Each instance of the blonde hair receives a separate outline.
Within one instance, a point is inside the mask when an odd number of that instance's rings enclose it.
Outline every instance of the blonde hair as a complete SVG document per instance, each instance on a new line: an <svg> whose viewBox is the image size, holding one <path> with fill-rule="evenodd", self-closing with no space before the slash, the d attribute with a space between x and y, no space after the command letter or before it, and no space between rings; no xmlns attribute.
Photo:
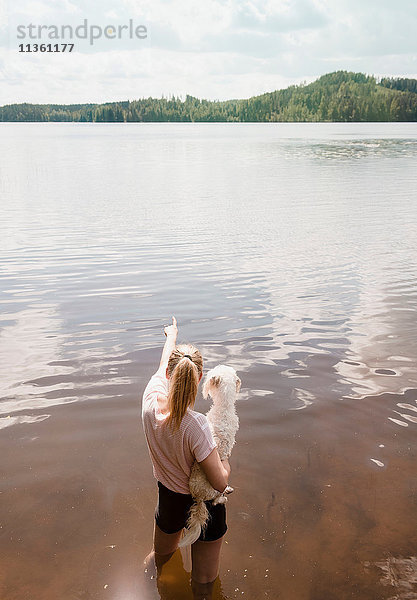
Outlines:
<svg viewBox="0 0 417 600"><path fill-rule="evenodd" d="M169 377L169 383L168 400L169 414L166 420L166 424L171 426L174 430L178 430L188 407L193 407L195 402L200 376L203 371L203 361L202 356L198 349L190 344L181 344L174 349L169 357L167 370Z"/></svg>

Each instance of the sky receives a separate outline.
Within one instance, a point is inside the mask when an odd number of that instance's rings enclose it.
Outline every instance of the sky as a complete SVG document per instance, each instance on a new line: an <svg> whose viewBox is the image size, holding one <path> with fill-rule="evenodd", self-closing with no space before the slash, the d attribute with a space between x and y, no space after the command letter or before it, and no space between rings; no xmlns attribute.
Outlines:
<svg viewBox="0 0 417 600"><path fill-rule="evenodd" d="M417 0L116 0L0 0L0 105L23 102L42 103L71 103L102 102L174 95L184 97L188 94L201 98L216 99L245 98L303 82L310 82L324 74L340 69L382 76L417 77ZM104 34L91 45L88 39L73 39L73 52L19 52L19 44L62 43L70 40L57 38L64 24L74 29L85 21L90 35L90 26L103 29L109 26L107 39ZM146 38L128 37L129 30L125 27L117 38L118 26L146 27ZM29 39L29 24L43 27L41 39Z"/></svg>

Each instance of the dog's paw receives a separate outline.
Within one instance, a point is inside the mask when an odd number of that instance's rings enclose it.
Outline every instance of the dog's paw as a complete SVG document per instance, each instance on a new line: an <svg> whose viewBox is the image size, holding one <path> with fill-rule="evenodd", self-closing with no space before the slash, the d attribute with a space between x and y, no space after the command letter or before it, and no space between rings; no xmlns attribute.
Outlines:
<svg viewBox="0 0 417 600"><path fill-rule="evenodd" d="M213 500L213 505L221 504L225 504L227 501L227 497L224 495L222 495Z"/></svg>
<svg viewBox="0 0 417 600"><path fill-rule="evenodd" d="M231 494L234 490L231 486L227 486L223 492L223 493L216 497L213 501L213 505L220 504L225 504L227 501L227 495Z"/></svg>

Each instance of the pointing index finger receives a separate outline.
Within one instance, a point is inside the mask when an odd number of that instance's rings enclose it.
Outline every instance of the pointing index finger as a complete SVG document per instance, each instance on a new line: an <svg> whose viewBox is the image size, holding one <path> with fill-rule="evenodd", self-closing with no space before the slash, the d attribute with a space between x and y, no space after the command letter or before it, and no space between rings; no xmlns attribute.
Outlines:
<svg viewBox="0 0 417 600"><path fill-rule="evenodd" d="M176 328L177 325L177 321L175 317L175 316L172 317L173 324Z"/></svg>

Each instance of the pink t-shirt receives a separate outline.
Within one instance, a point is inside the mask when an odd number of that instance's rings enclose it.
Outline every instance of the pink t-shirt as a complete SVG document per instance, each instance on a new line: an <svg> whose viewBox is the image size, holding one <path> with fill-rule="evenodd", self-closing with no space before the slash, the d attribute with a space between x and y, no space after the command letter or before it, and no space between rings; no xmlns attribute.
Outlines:
<svg viewBox="0 0 417 600"><path fill-rule="evenodd" d="M169 427L165 427L165 422L167 415L160 412L157 401L158 394L167 396L168 390L168 381L165 374L165 367L161 367L151 378L143 394L142 411L142 418L144 430L153 467L153 471L155 478L172 491L189 495L189 478L194 461L202 462L216 447L206 416L188 408L184 416L179 429L174 431Z"/></svg>

